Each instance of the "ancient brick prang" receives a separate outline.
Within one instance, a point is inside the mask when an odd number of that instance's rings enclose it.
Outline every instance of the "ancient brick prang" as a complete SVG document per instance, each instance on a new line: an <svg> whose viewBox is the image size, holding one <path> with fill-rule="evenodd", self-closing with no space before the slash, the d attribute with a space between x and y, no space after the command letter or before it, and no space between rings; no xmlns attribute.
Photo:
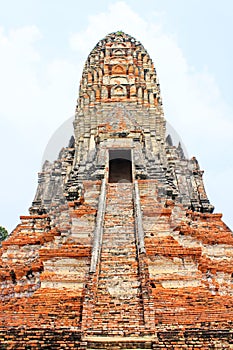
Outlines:
<svg viewBox="0 0 233 350"><path fill-rule="evenodd" d="M214 208L209 202L203 183L203 173L195 157L188 159L182 147L182 142L175 143L167 132L157 75L152 61L145 49L136 39L122 32L116 32L108 35L97 44L88 57L82 75L74 125L74 133L68 146L62 149L57 160L51 163L46 161L39 175L37 191L27 216L21 216L21 222L0 247L0 349L199 349L231 349L233 345L232 333L233 317L233 232L223 223L221 214L213 213Z"/></svg>

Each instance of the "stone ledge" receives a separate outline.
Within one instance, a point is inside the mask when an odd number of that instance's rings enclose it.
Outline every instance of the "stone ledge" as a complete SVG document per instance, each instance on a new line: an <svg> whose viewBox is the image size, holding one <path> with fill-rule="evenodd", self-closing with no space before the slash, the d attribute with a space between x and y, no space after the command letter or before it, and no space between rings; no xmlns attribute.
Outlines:
<svg viewBox="0 0 233 350"><path fill-rule="evenodd" d="M149 342L153 342L157 340L157 336L152 336L138 337L130 336L126 337L114 336L87 336L82 338L82 341L93 342L112 342L116 343L131 342L142 342L140 343Z"/></svg>

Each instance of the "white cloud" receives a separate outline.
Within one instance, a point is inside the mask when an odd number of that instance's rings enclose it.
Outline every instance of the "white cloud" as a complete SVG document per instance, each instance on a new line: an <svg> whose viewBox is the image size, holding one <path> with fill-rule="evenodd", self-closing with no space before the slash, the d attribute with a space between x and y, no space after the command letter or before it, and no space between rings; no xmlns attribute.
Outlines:
<svg viewBox="0 0 233 350"><path fill-rule="evenodd" d="M74 106L72 109L71 92L73 87L73 94L75 84L79 84L73 79L77 74L77 67L67 60L61 59L57 59L50 62L44 62L43 58L36 47L37 43L42 37L38 28L32 26L15 29L4 35L3 29L0 32L0 77L0 89L1 99L0 112L4 117L19 125L26 124L32 126L40 120L48 125L54 126L54 119L61 123L68 115L66 115L67 111L74 113Z"/></svg>
<svg viewBox="0 0 233 350"><path fill-rule="evenodd" d="M108 11L99 13L96 15L92 15L88 17L89 22L86 30L77 33L73 33L70 37L70 43L72 48L87 55L93 48L96 43L107 34L115 31L122 30L129 34L135 35L144 32L147 26L146 22L136 13L123 1L119 1L115 3L110 5Z"/></svg>
<svg viewBox="0 0 233 350"><path fill-rule="evenodd" d="M78 79L77 68L70 60L58 59L49 61L45 60L37 45L42 36L38 28L33 26L11 29L7 34L1 27L0 34L0 94L1 98L0 109L0 127L3 131L0 138L1 156L1 178L0 187L1 199L0 224L11 230L19 220L19 215L26 214L34 195L37 182L37 173L40 169L44 149L52 133L64 120L74 114L78 87Z"/></svg>
<svg viewBox="0 0 233 350"><path fill-rule="evenodd" d="M38 92L38 87L36 83L37 79L34 69L34 65L40 60L40 56L36 51L33 45L40 37L40 33L36 27L32 26L33 27L27 27L11 30L9 34L5 34L2 27L0 31L0 77L1 75L0 84L1 104L0 108L5 117L12 120L17 123L20 123L30 105L30 99L28 99L28 92L30 98L37 96ZM14 118L17 113L19 119Z"/></svg>

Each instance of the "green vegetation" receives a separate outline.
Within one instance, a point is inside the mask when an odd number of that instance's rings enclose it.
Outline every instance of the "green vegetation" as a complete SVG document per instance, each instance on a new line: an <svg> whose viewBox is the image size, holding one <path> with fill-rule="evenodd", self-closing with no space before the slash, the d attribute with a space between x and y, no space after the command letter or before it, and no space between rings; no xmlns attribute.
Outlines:
<svg viewBox="0 0 233 350"><path fill-rule="evenodd" d="M1 241L5 240L8 236L8 232L4 227L0 226L0 241Z"/></svg>
<svg viewBox="0 0 233 350"><path fill-rule="evenodd" d="M117 30L116 35L120 35L119 36L123 34L123 31L118 31Z"/></svg>

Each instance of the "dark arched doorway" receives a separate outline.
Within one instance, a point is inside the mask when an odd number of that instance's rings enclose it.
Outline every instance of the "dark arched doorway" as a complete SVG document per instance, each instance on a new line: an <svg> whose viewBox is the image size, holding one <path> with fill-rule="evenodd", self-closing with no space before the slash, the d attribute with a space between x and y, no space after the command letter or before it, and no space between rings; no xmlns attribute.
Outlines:
<svg viewBox="0 0 233 350"><path fill-rule="evenodd" d="M114 150L109 150L109 182L112 183L117 183L132 182L132 169L131 154L131 150L129 149L118 149Z"/></svg>
<svg viewBox="0 0 233 350"><path fill-rule="evenodd" d="M112 183L121 183L132 182L132 163L130 160L119 158L115 159L110 160L109 165L109 182Z"/></svg>

